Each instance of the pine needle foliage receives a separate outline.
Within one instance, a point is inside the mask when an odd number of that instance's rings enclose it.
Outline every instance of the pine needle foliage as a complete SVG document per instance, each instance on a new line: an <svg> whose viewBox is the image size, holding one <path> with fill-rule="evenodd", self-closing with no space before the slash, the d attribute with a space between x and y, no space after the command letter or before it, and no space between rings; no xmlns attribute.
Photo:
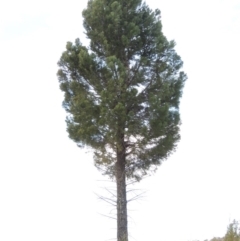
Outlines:
<svg viewBox="0 0 240 241"><path fill-rule="evenodd" d="M174 151L180 138L179 131L180 120L179 111L179 101L186 76L183 72L179 71L182 66L181 59L174 50L175 43L166 39L162 32L162 27L159 10L153 11L144 3L139 0L90 0L87 7L83 12L86 35L90 40L90 48L83 46L78 38L74 43L68 42L58 64L60 68L58 74L61 89L65 94L63 106L68 113L67 120L67 129L70 138L80 146L91 146L95 151L95 164L111 177L115 177L116 148L124 148L126 159L126 172L127 178L134 178L140 180L152 167L156 167Z"/></svg>

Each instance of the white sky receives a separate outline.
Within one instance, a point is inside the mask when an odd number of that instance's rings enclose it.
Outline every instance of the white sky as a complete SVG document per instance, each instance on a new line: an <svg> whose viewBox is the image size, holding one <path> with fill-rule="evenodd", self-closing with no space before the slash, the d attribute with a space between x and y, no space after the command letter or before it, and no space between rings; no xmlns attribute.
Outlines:
<svg viewBox="0 0 240 241"><path fill-rule="evenodd" d="M88 1L73 0L50 2L46 0L37 1L23 0L8 0L0 3L0 80L1 87L0 102L1 113L0 124L0 240L5 241L76 241L82 240L103 241L116 237L116 222L97 213L108 214L112 208L97 199L94 192L102 194L101 187L109 186L108 182L100 182L105 179L95 168L90 154L80 149L67 136L65 122L65 111L61 108L62 97L56 75L58 61L67 41L72 41L78 37L84 42L81 13ZM135 186L147 191L145 198L129 205L129 231L131 235L130 241L158 241L179 241L202 240L224 235L230 219L240 219L240 199L239 184L240 156L239 152L240 120L239 110L240 98L239 90L240 72L240 0L163 0L159 1L149 0L146 2L153 8L158 7L162 13L163 31L168 38L177 41L177 52L181 55L188 78L181 103L182 129L182 139L176 153L160 167L155 175Z"/></svg>

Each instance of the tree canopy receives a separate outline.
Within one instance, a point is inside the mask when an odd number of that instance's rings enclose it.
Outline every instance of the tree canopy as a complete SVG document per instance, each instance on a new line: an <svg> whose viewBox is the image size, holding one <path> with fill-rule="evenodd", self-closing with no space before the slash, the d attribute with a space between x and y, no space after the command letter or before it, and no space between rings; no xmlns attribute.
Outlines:
<svg viewBox="0 0 240 241"><path fill-rule="evenodd" d="M61 89L65 94L63 105L68 113L67 122L67 129L70 137L80 146L91 146L95 151L95 163L98 168L105 169L104 173L114 177L115 170L116 148L124 144L126 160L126 172L127 178L134 178L138 180L152 168L157 166L173 152L180 137L179 132L180 119L179 114L179 100L182 94L182 89L187 75L179 71L182 66L181 59L174 50L175 43L166 39L162 32L162 27L159 10L152 10L140 0L90 0L87 7L83 12L86 35L90 40L90 48L83 46L78 38L74 43L68 42L59 62L59 68L58 75Z"/></svg>

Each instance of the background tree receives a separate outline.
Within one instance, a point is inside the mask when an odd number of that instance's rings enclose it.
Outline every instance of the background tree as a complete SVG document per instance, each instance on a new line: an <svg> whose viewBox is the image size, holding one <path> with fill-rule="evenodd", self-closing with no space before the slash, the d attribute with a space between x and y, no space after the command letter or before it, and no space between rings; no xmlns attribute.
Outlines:
<svg viewBox="0 0 240 241"><path fill-rule="evenodd" d="M224 238L222 237L223 238L219 237L215 237L209 240L211 241L224 241ZM207 241L208 241L208 240L204 240Z"/></svg>
<svg viewBox="0 0 240 241"><path fill-rule="evenodd" d="M224 237L224 241L240 241L240 230L239 223L235 220L233 220L228 226L227 231Z"/></svg>
<svg viewBox="0 0 240 241"><path fill-rule="evenodd" d="M70 138L76 142L80 147L89 146L94 150L94 156L95 164L103 173L116 180L117 192L117 241L128 241L127 215L126 179L140 180L143 176L152 171L175 150L176 145L180 138L179 133L180 118L179 113L179 101L186 76L181 70L182 62L174 49L175 41L168 41L163 34L159 10L152 11L147 5L140 0L90 0L87 7L83 12L86 35L90 40L89 48L82 45L78 38L74 43L68 42L64 51L58 63L59 67L58 76L61 90L65 93L63 106L67 112L67 129Z"/></svg>

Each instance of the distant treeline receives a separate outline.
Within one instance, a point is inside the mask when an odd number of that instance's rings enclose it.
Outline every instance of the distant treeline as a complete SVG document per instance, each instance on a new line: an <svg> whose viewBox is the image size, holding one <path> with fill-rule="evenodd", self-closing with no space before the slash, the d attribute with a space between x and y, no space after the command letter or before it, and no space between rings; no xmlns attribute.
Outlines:
<svg viewBox="0 0 240 241"><path fill-rule="evenodd" d="M215 237L209 240L203 240L206 241L240 241L240 231L239 222L235 220L234 220L228 225L226 233L224 237Z"/></svg>

